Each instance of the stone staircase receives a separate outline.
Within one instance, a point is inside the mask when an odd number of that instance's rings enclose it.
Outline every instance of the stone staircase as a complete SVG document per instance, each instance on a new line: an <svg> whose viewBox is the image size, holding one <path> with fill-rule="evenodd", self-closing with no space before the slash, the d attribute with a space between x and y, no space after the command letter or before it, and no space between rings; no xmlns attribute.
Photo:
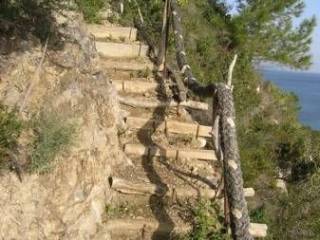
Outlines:
<svg viewBox="0 0 320 240"><path fill-rule="evenodd" d="M127 113L125 119L127 130L119 136L124 151L133 163L125 167L118 167L109 179L110 188L113 189L112 204L107 207L107 215L105 223L112 239L126 239L130 240L139 239L178 239L179 235L184 234L191 229L192 215L190 207L194 205L202 198L214 199L223 207L223 200L221 192L221 167L212 149L211 138L211 126L202 125L194 121L188 112L188 107L203 114L209 109L206 103L192 101L180 104L173 101L168 102L167 97L162 90L161 81L155 73L153 64L147 57L148 47L137 40L137 30L133 28L103 25L88 25L88 31L95 36L97 50L102 58L102 65L108 72L113 84L118 92L122 110ZM257 237L265 236L266 230L265 225L251 225L251 232ZM251 187L245 190L246 197L252 197L255 193Z"/></svg>
<svg viewBox="0 0 320 240"><path fill-rule="evenodd" d="M121 27L106 26L96 25L88 25L88 31L94 36L96 40L96 46L97 50L101 56L107 58L112 57L125 58L129 58L146 57L148 52L148 47L140 42L136 41L137 34L137 30L133 28Z"/></svg>

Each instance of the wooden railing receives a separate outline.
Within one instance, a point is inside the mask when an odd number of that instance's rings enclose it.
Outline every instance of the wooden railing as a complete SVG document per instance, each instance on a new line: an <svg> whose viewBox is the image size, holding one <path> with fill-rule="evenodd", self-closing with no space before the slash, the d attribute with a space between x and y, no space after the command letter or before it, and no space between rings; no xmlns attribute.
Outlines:
<svg viewBox="0 0 320 240"><path fill-rule="evenodd" d="M187 92L190 91L194 94L203 97L212 97L213 101L213 131L212 136L217 156L223 165L225 193L225 213L226 223L230 224L232 235L234 240L252 240L253 238L249 231L250 222L247 205L244 193L243 182L236 128L235 113L231 78L232 74L232 63L227 83L212 84L206 85L201 84L194 76L191 68L188 64L181 23L181 16L179 6L176 0L166 0L164 5L163 18L163 23L160 42L158 52L156 46L149 37L144 27L143 21L136 20L136 26L142 34L147 43L151 46L151 51L154 58L154 62L158 64L158 70L162 72L164 78L170 77L175 81L178 88L178 98L181 103L187 100ZM179 66L180 73L175 72L172 67L168 64L166 55L167 53L170 24L172 25L175 43L177 65ZM184 77L181 82L180 74Z"/></svg>

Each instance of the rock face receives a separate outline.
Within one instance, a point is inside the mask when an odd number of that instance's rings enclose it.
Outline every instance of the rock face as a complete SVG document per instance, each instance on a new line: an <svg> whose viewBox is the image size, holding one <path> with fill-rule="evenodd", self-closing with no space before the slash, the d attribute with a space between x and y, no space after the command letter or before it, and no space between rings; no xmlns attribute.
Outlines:
<svg viewBox="0 0 320 240"><path fill-rule="evenodd" d="M64 48L58 51L49 48L39 76L39 82L35 85L22 113L24 118L29 119L41 109L57 112L63 115L66 121L71 121L76 124L77 132L74 145L64 154L57 157L55 167L51 172L44 174L36 174L24 173L22 183L13 172L0 171L0 239L23 239L27 240L42 239L108 239L108 233L98 229L102 223L106 205L110 199L110 191L108 185L108 178L114 165L121 164L125 159L118 146L117 129L119 111L116 92L98 66L99 60L94 52L88 52L90 39L83 35L77 27L72 25L73 32L68 31L75 36L76 44L65 43ZM2 66L5 71L1 72L0 95L0 101L11 106L20 106L28 87L34 79L39 61L43 52L38 48L34 47L26 51L7 56L6 67Z"/></svg>

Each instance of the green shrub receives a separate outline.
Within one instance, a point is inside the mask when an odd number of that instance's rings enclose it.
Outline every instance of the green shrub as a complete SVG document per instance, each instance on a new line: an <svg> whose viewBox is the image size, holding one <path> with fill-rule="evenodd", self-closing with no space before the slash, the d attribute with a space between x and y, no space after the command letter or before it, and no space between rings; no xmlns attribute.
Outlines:
<svg viewBox="0 0 320 240"><path fill-rule="evenodd" d="M22 130L22 123L18 118L16 110L11 110L6 106L0 104L0 169L3 164L4 164L3 159L5 155L7 150L13 150L17 142L17 140Z"/></svg>
<svg viewBox="0 0 320 240"><path fill-rule="evenodd" d="M220 218L218 214L217 215L217 210L215 206L209 201L205 200L201 200L194 210L194 215L193 230L186 236L181 239L188 240L226 240L231 239L229 235L223 233L223 228L221 223L219 222Z"/></svg>
<svg viewBox="0 0 320 240"><path fill-rule="evenodd" d="M65 151L72 145L75 134L75 126L71 124L66 122L59 114L53 113L48 114L42 112L39 116L32 121L32 127L36 135L32 145L31 157L30 168L31 172L35 172L42 173L49 171L53 166L53 161L58 154Z"/></svg>
<svg viewBox="0 0 320 240"><path fill-rule="evenodd" d="M86 21L92 23L97 23L101 20L99 16L99 12L102 10L105 5L106 0L76 0L76 2L80 10L83 14Z"/></svg>

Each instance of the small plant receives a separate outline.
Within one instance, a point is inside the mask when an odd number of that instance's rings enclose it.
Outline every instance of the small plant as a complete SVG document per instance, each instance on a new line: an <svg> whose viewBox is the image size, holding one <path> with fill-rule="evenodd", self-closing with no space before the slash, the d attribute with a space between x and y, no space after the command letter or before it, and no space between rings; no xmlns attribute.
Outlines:
<svg viewBox="0 0 320 240"><path fill-rule="evenodd" d="M143 70L139 70L137 73L137 76L140 78L147 78L151 75L151 71L148 67Z"/></svg>
<svg viewBox="0 0 320 240"><path fill-rule="evenodd" d="M199 204L194 211L194 223L193 230L186 236L181 239L188 240L226 240L231 239L229 235L223 233L223 229L222 225L219 221L219 217L217 213L216 214L216 209L214 205L209 201L203 200L199 202Z"/></svg>
<svg viewBox="0 0 320 240"><path fill-rule="evenodd" d="M253 222L260 223L264 223L265 221L265 211L264 206L261 207L256 209L250 212L250 220Z"/></svg>
<svg viewBox="0 0 320 240"><path fill-rule="evenodd" d="M49 171L53 165L53 161L58 154L64 152L72 144L75 133L75 128L71 123L66 123L64 119L58 114L54 113L49 114L41 112L39 116L31 123L34 130L36 136L32 146L31 158L30 167L30 171L33 172L43 173Z"/></svg>
<svg viewBox="0 0 320 240"><path fill-rule="evenodd" d="M15 146L22 130L22 123L18 118L16 110L11 110L6 106L0 104L0 168L3 167L4 163L3 159L6 154L7 150L12 150Z"/></svg>
<svg viewBox="0 0 320 240"><path fill-rule="evenodd" d="M134 206L131 205L127 202L123 203L122 203L114 205L107 204L105 208L108 218L112 218L124 216L128 215L134 211Z"/></svg>

